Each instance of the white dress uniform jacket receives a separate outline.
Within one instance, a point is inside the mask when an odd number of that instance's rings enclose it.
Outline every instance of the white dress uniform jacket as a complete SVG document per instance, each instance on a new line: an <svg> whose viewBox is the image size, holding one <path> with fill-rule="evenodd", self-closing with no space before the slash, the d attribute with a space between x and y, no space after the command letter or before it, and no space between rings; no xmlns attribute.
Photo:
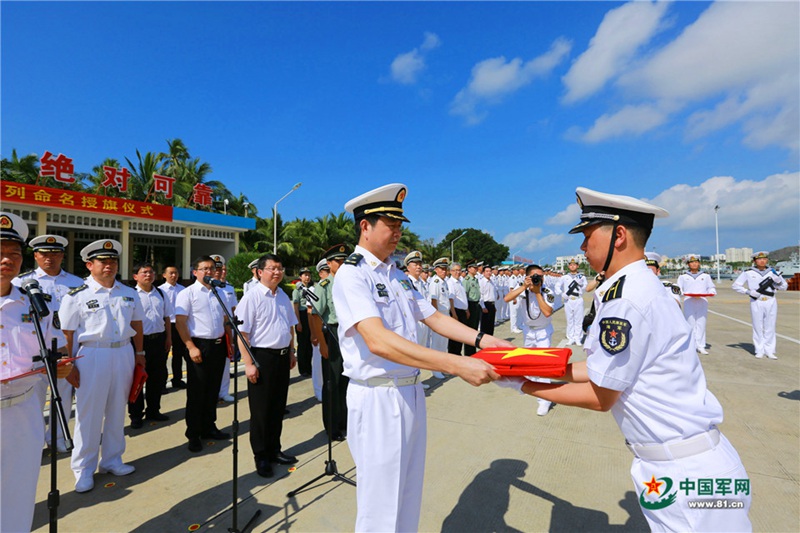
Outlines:
<svg viewBox="0 0 800 533"><path fill-rule="evenodd" d="M566 336L569 342L575 344L579 344L583 335L582 328L584 309L583 297L587 284L587 278L581 273L567 273L559 279L557 289L564 303L564 307L566 318Z"/></svg>

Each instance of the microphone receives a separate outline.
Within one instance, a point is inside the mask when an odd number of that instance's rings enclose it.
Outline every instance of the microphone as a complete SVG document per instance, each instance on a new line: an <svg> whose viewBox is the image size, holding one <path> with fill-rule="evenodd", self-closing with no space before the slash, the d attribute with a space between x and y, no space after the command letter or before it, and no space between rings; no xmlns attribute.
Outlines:
<svg viewBox="0 0 800 533"><path fill-rule="evenodd" d="M227 285L224 281L218 280L210 276L204 276L203 281L205 283L214 287L222 288L226 286Z"/></svg>
<svg viewBox="0 0 800 533"><path fill-rule="evenodd" d="M22 288L29 296L31 303L39 317L44 317L49 315L50 311L46 303L45 294L42 290L38 282L34 279L28 279L22 282Z"/></svg>

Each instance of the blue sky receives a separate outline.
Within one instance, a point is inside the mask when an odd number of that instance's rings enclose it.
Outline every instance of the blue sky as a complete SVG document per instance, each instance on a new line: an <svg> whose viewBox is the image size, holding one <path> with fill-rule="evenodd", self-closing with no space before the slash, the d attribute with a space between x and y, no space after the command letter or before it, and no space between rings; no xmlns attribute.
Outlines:
<svg viewBox="0 0 800 533"><path fill-rule="evenodd" d="M166 151L166 139L181 138L194 155L213 165L211 178L225 182L234 193L244 192L263 217L297 181L304 185L278 206L284 220L341 212L346 200L389 181L408 184L406 212L417 235L438 241L453 227L479 227L522 255L537 259L577 253L582 238L565 234L579 216L573 195L577 185L651 200L672 212L655 230L650 246L663 254L715 253L714 205L719 205L720 247L779 248L800 241L800 10L798 2L507 2L379 2L198 2L1 2L2 33L2 155L53 152L71 156L78 171L88 172L106 157L135 159L135 151Z"/></svg>

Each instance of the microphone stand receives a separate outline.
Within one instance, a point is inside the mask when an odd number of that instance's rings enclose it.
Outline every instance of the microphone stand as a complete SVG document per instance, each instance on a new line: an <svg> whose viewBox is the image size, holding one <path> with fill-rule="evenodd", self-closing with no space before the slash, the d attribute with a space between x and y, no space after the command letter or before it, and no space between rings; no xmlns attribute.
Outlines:
<svg viewBox="0 0 800 533"><path fill-rule="evenodd" d="M335 461L332 457L332 435L334 431L334 423L333 412L334 408L333 387L333 371L328 358L322 363L328 365L327 392L325 399L328 404L328 430L326 431L327 437L327 459L325 462L325 468L323 473L292 491L286 494L288 498L292 498L297 494L326 476L334 477L331 481L336 480L344 482L356 487L356 482L340 473L339 472ZM326 336L337 341L331 332L326 328ZM329 358L331 341L328 341L329 351ZM315 294L314 302L318 299Z"/></svg>
<svg viewBox="0 0 800 533"><path fill-rule="evenodd" d="M256 519L261 513L261 509L257 509L253 516L248 521L241 530L238 527L238 439L239 431L238 408L238 378L233 378L234 390L233 414L232 431L233 443L232 456L233 462L232 473L233 477L232 482L232 526L227 530L231 533L243 533ZM213 282L218 280L209 279L211 276L206 276L204 280L211 288L212 292L218 301L227 317L230 325L235 333L237 339L241 339L243 344L255 366L258 370L259 365L252 353L248 344L244 339L238 328L238 322L228 309L218 292L217 288L225 285L215 285ZM226 373L231 370L225 369Z"/></svg>
<svg viewBox="0 0 800 533"><path fill-rule="evenodd" d="M52 447L50 457L51 479L51 486L47 501L49 512L49 529L50 533L56 533L58 529L58 515L57 511L60 501L60 495L57 483L57 454L55 449L57 440L57 427L53 420L57 419L64 438L67 450L73 449L73 442L66 421L61 399L56 382L57 364L61 356L57 351L57 341L53 338L51 350L47 349L40 322L42 317L34 305L30 305L29 311L34 318L33 321L40 349L40 355L34 357L33 361L43 361L51 393L50 412L50 427Z"/></svg>

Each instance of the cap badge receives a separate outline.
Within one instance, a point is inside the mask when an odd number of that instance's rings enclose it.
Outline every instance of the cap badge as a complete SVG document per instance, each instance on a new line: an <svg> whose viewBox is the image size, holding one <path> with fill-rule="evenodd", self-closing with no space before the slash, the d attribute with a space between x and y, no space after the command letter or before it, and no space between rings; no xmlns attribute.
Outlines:
<svg viewBox="0 0 800 533"><path fill-rule="evenodd" d="M407 193L406 188L401 188L398 192L396 196L396 201L401 203L403 202L405 198Z"/></svg>
<svg viewBox="0 0 800 533"><path fill-rule="evenodd" d="M103 248L106 250L110 250L113 249L113 244L111 241L107 241L103 244Z"/></svg>
<svg viewBox="0 0 800 533"><path fill-rule="evenodd" d="M13 223L9 216L3 215L0 219L0 228L3 229L9 229L13 228Z"/></svg>

